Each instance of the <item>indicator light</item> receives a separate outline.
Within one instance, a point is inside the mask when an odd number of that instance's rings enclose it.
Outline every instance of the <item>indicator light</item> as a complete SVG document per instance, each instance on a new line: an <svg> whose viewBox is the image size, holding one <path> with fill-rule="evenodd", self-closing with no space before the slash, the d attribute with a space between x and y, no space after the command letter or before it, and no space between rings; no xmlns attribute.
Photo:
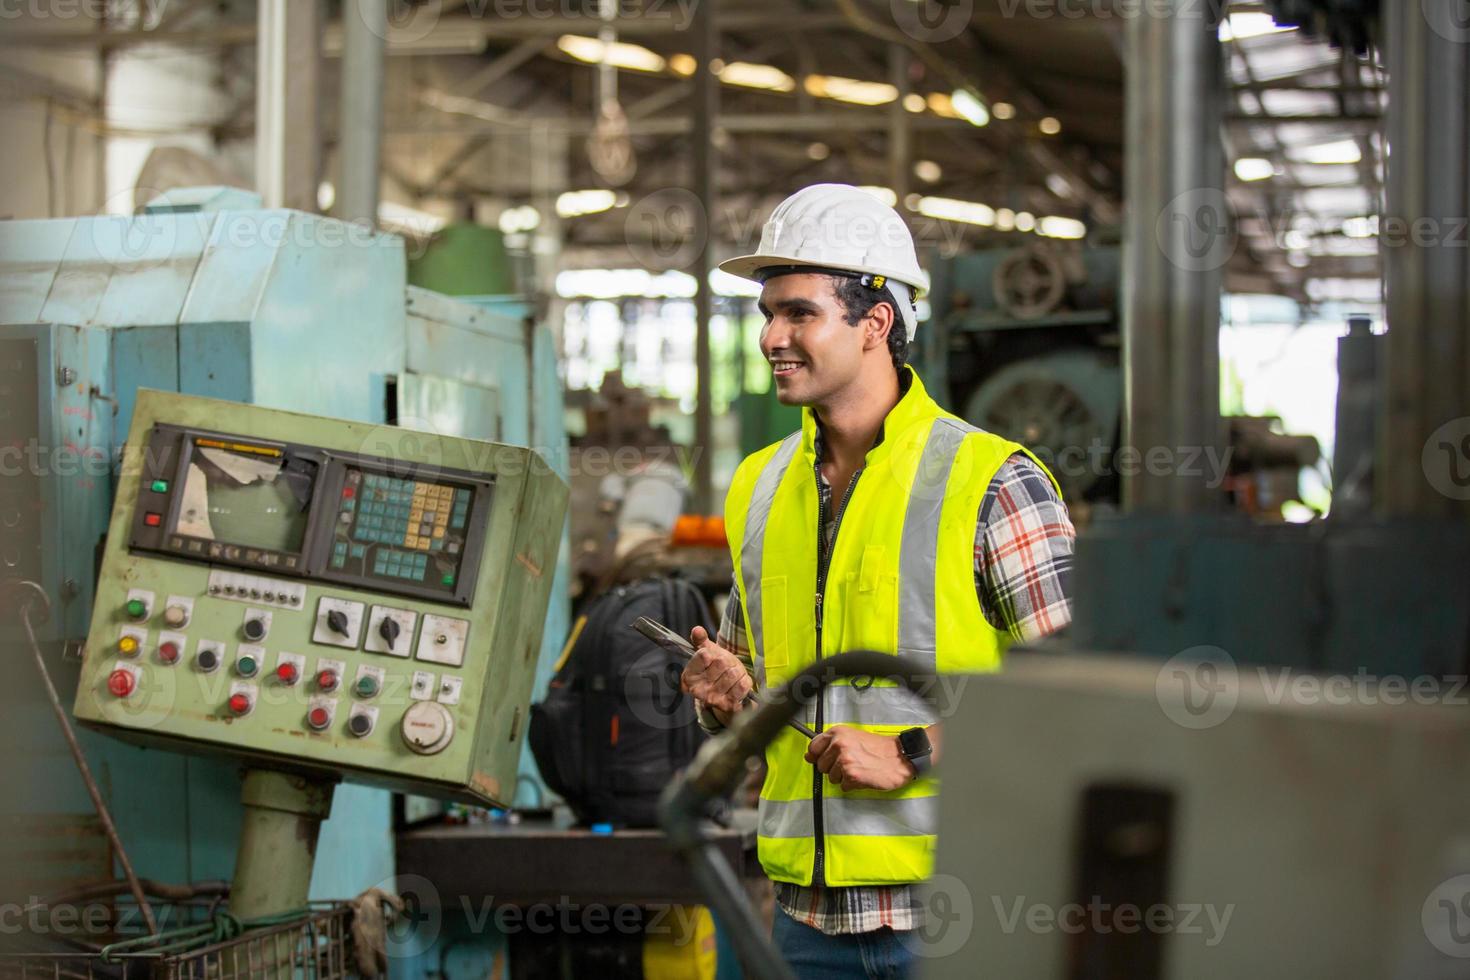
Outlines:
<svg viewBox="0 0 1470 980"><path fill-rule="evenodd" d="M358 696L365 698L370 698L376 695L379 690L379 683L376 677L369 675L364 675L357 680L356 689Z"/></svg>
<svg viewBox="0 0 1470 980"><path fill-rule="evenodd" d="M294 663L288 661L280 664L276 671L277 678L283 683L287 685L294 685L299 678L299 671L297 667Z"/></svg>
<svg viewBox="0 0 1470 980"><path fill-rule="evenodd" d="M228 701L228 708L235 716L242 716L248 713L252 707L252 702L250 697L241 691L231 695Z"/></svg>
<svg viewBox="0 0 1470 980"><path fill-rule="evenodd" d="M314 730L320 731L326 729L331 721L330 714L326 708L318 706L309 710L307 718L308 726Z"/></svg>
<svg viewBox="0 0 1470 980"><path fill-rule="evenodd" d="M108 690L116 697L125 698L133 693L136 683L134 676L129 670L117 669L110 674L107 681Z"/></svg>
<svg viewBox="0 0 1470 980"><path fill-rule="evenodd" d="M180 652L178 645L175 642L169 641L161 644L158 650L159 659L166 664L174 664L179 660Z"/></svg>
<svg viewBox="0 0 1470 980"><path fill-rule="evenodd" d="M125 656L131 657L137 655L140 645L136 637L129 635L125 635L119 639L117 646L120 653Z"/></svg>
<svg viewBox="0 0 1470 980"><path fill-rule="evenodd" d="M330 692L336 690L338 686L339 680L336 670L324 669L317 674L317 685L319 689L325 692Z"/></svg>
<svg viewBox="0 0 1470 980"><path fill-rule="evenodd" d="M187 623L189 618L187 609L183 606L176 604L166 607L164 614L164 621L167 626L175 629L184 627Z"/></svg>
<svg viewBox="0 0 1470 980"><path fill-rule="evenodd" d="M146 603L140 599L135 598L127 601L125 607L126 615L131 619L140 621L146 618L148 612Z"/></svg>
<svg viewBox="0 0 1470 980"><path fill-rule="evenodd" d="M166 480L159 479L151 482L151 490L156 493L167 493L169 485Z"/></svg>
<svg viewBox="0 0 1470 980"><path fill-rule="evenodd" d="M453 573L447 573L442 577L441 581L443 585L448 586L454 585L455 577Z"/></svg>
<svg viewBox="0 0 1470 980"><path fill-rule="evenodd" d="M242 655L237 659L236 666L237 672L244 677L252 677L258 672L258 664L255 658L249 655Z"/></svg>
<svg viewBox="0 0 1470 980"><path fill-rule="evenodd" d="M151 527L157 527L161 526L161 514L153 512L146 512L144 520L145 525Z"/></svg>
<svg viewBox="0 0 1470 980"><path fill-rule="evenodd" d="M351 499L355 497L356 490L352 485L344 488L342 495L344 499Z"/></svg>

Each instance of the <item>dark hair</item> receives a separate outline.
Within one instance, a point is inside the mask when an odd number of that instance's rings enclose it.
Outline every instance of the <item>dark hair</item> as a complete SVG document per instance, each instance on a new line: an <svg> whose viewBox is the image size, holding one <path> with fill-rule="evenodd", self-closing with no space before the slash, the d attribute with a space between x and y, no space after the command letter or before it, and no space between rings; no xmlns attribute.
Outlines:
<svg viewBox="0 0 1470 980"><path fill-rule="evenodd" d="M909 343L906 328L897 303L888 287L876 291L864 285L856 278L833 275L831 279L834 293L845 312L845 321L854 326L867 317L878 304L886 302L893 308L894 320L887 339L889 352L896 371L901 372L907 360Z"/></svg>

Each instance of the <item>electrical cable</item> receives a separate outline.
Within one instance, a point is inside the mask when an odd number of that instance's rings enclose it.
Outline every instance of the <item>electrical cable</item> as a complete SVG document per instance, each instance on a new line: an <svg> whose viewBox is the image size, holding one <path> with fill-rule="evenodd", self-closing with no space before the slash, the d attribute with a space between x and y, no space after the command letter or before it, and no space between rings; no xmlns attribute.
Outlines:
<svg viewBox="0 0 1470 980"><path fill-rule="evenodd" d="M660 820L672 847L690 866L692 874L721 922L727 926L745 973L767 980L794 980L794 975L772 944L731 867L708 836L701 817L708 802L731 795L769 745L794 716L840 676L892 680L909 688L918 698L932 687L933 669L909 659L871 651L856 651L818 660L765 699L758 709L738 713L726 730L708 741L682 776L665 791L660 806Z"/></svg>
<svg viewBox="0 0 1470 980"><path fill-rule="evenodd" d="M38 598L42 604L43 622L50 614L50 601L43 588L37 583L27 580L9 580L4 586L13 592L20 616L50 703L97 814L128 884L129 889L143 916L149 933L158 933L158 925L139 878L134 870L97 783L86 760L67 713L60 700L47 668L31 622L32 605Z"/></svg>

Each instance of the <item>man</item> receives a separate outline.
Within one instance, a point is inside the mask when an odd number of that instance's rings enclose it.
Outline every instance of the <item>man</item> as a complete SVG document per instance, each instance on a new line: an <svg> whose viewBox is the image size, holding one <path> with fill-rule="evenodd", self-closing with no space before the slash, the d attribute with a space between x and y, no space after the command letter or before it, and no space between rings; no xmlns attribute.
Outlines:
<svg viewBox="0 0 1470 980"><path fill-rule="evenodd" d="M906 226L894 211L854 186L820 184L800 190L777 207L764 227L759 252L723 263L721 269L762 283L763 345L781 402L804 406L802 431L744 460L732 481L725 512L737 580L716 642L698 627L690 639L700 649L683 673L683 687L698 700L706 728L726 723L753 686L778 686L819 657L859 648L906 655L943 673L996 670L1007 641L1036 639L1066 626L1074 532L1051 476L1024 448L966 424L937 407L905 360L917 323L914 301L928 285ZM923 704L888 683L840 681L828 686L806 719L820 733L809 743L789 728L770 746L760 800L759 856L778 893L773 939L801 978L904 976L916 955L904 934L923 925L916 885L931 874L937 785L927 772L941 752L940 728Z"/></svg>

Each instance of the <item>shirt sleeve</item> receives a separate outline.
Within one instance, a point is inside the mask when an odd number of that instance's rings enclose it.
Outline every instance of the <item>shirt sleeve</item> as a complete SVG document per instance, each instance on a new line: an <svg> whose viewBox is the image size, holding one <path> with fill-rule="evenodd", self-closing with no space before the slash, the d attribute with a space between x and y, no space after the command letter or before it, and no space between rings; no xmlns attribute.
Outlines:
<svg viewBox="0 0 1470 980"><path fill-rule="evenodd" d="M978 517L974 554L976 586L983 612L991 625L1022 641L1036 640L1061 630L1072 622L1071 588L1074 554L1075 532L1066 507L1046 473L1030 457L1017 452L1002 465L983 498Z"/></svg>

